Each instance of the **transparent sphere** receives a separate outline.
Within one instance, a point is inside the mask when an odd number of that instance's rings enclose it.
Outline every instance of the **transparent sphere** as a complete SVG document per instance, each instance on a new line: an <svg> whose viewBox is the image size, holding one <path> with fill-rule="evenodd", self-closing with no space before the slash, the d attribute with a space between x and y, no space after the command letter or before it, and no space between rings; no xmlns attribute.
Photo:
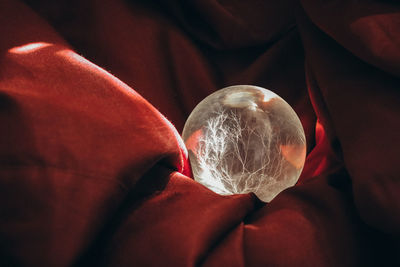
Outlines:
<svg viewBox="0 0 400 267"><path fill-rule="evenodd" d="M261 201L269 202L280 192L296 183L304 166L306 147L305 135L300 120L289 104L276 94L264 88L246 85L238 85L224 88L208 96L195 107L185 124L182 136L188 150L190 163L195 180L217 193L224 195L238 194L254 192Z"/></svg>

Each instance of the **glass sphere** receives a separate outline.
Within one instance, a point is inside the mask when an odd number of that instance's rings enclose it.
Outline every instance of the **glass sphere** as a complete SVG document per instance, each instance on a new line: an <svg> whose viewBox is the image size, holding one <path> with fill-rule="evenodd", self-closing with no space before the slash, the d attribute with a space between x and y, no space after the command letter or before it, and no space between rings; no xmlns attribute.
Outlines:
<svg viewBox="0 0 400 267"><path fill-rule="evenodd" d="M289 104L276 94L264 88L247 85L238 85L224 88L211 94L198 104L190 115L185 124L182 136L189 153L189 158L193 174L195 180L213 191L222 195L240 194L252 192L262 201L269 202L283 190L294 185L299 177L304 165L306 150L305 134L299 118Z"/></svg>

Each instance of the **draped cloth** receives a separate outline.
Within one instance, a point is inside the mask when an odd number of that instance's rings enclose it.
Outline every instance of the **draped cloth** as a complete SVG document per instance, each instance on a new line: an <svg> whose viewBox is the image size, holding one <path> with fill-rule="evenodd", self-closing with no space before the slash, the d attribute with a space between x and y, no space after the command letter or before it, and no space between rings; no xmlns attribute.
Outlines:
<svg viewBox="0 0 400 267"><path fill-rule="evenodd" d="M32 1L0 0L0 266L400 266L400 159L400 7L396 1L304 0L300 1L176 0ZM217 89L236 84L252 84L270 89L286 100L298 114L306 133L307 157L299 182L265 205L252 194L220 196L194 181L191 176L186 149L180 136L185 120L198 102Z"/></svg>

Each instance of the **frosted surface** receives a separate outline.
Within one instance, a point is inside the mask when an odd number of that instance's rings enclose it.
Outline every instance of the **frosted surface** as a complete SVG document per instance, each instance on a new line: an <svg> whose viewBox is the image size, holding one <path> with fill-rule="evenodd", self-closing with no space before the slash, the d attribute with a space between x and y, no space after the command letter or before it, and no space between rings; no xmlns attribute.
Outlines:
<svg viewBox="0 0 400 267"><path fill-rule="evenodd" d="M210 95L197 105L186 122L182 136L188 149L190 162L195 180L217 193L225 195L254 192L262 201L269 202L280 192L296 183L302 170L305 159L306 145L304 131L299 119L294 111L281 97L270 91L260 87L244 85L226 87Z"/></svg>

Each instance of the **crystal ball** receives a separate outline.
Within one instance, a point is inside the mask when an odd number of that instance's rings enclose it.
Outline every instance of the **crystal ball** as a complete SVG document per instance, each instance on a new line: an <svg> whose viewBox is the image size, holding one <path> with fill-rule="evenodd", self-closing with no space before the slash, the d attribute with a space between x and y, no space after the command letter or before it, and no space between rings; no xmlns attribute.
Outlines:
<svg viewBox="0 0 400 267"><path fill-rule="evenodd" d="M184 126L182 136L189 154L189 159L194 179L211 190L222 195L241 194L253 192L259 199L265 202L269 202L280 192L296 183L304 166L306 151L306 142L303 127L298 117L289 104L276 94L269 90L260 87L247 85L237 85L224 88L215 92L207 97L197 105L188 118Z"/></svg>

